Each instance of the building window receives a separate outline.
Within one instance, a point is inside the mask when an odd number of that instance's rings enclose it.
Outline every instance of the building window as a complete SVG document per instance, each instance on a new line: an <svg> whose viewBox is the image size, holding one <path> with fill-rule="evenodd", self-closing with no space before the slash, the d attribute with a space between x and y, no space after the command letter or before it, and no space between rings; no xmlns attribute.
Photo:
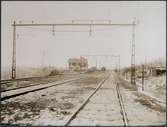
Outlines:
<svg viewBox="0 0 167 127"><path fill-rule="evenodd" d="M76 63L72 63L73 66L76 66Z"/></svg>

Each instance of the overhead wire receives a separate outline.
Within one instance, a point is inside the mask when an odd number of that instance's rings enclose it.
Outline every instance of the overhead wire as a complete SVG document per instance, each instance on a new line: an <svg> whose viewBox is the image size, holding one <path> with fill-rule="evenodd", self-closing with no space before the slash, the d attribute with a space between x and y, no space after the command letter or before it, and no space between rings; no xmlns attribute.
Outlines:
<svg viewBox="0 0 167 127"><path fill-rule="evenodd" d="M90 32L89 28L88 30L54 30L54 32ZM46 28L48 29L46 29L37 27L33 27L25 26L21 28L27 28L39 30L44 31L53 32L53 30L51 29ZM120 27L118 26L114 28L109 28L95 29L91 29L91 32L101 31L110 30L117 29ZM55 27L54 26L54 28L55 28Z"/></svg>

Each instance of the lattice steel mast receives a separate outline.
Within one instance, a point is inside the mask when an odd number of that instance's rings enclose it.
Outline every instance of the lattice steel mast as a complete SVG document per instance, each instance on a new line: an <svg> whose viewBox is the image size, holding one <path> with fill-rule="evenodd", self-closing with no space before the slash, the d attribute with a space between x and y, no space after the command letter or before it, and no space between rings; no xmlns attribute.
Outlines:
<svg viewBox="0 0 167 127"><path fill-rule="evenodd" d="M136 79L135 74L135 20L133 21L132 30L132 48L131 61L131 84L135 85L136 84L135 77Z"/></svg>

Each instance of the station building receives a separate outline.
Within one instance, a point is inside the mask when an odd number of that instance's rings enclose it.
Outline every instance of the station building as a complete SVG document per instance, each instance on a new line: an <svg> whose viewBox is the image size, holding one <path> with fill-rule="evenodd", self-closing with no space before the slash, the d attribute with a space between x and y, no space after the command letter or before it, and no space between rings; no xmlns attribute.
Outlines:
<svg viewBox="0 0 167 127"><path fill-rule="evenodd" d="M82 57L78 58L71 58L68 60L69 70L75 71L86 70L88 69L88 62L86 58Z"/></svg>

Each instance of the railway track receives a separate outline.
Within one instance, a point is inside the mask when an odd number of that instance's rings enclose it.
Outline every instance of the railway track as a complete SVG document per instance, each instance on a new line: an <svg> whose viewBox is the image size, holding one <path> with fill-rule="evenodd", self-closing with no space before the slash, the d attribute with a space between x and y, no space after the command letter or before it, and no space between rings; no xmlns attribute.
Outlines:
<svg viewBox="0 0 167 127"><path fill-rule="evenodd" d="M95 83L96 87L85 94L86 96L82 102L81 100L78 104L77 101L73 101L70 103L77 104L75 108L69 110L70 114L66 115L63 119L59 120L58 118L54 118L55 116L54 111L52 111L53 114L50 116L53 116L47 120L49 120L58 122L58 125L62 126L85 125L85 121L92 125L99 126L104 124L104 126L107 125L128 126L134 122L135 120L138 121L135 116L140 116L140 113L137 112L143 107L134 103L134 107L130 101L133 101L129 98L127 99L125 98L130 96L129 95L125 97L122 95L126 95L124 90L120 88L119 84L114 80L114 76L106 75L108 76L103 77L99 83ZM52 95L59 96L68 97L69 93L63 94L65 93L61 94L54 94ZM127 105L127 104L133 106L134 111L128 110ZM62 85L58 90L56 86L56 91L64 90L64 86ZM56 84L61 84L68 83L68 80L67 82L63 81ZM141 123L148 118L144 118L141 116L142 118ZM65 90L69 91L70 86ZM53 123L53 125L57 125L57 123ZM47 85L47 88L52 86ZM80 79L74 79L74 81L78 80ZM77 98L80 93L76 95ZM138 106L138 110L136 110L137 105ZM38 120L37 123L42 121ZM75 85L75 84L71 84L72 86ZM79 90L77 89L72 89L75 90ZM78 84L76 84L79 87ZM145 110L145 108L142 109ZM84 78L86 77L81 77ZM33 92L35 91L30 91Z"/></svg>
<svg viewBox="0 0 167 127"><path fill-rule="evenodd" d="M118 97L119 102L121 110L121 113L124 124L124 126L128 126L129 123L128 122L127 114L125 110L125 106L124 105L122 96L120 91L119 84L116 84L117 97Z"/></svg>
<svg viewBox="0 0 167 127"><path fill-rule="evenodd" d="M67 83L75 81L80 79L87 78L84 76L82 77L70 79L63 81L57 81L45 84L34 85L23 87L16 88L3 91L2 93L1 91L1 101L2 101L15 97L26 94L30 92L33 92L41 90L52 87L58 85Z"/></svg>
<svg viewBox="0 0 167 127"><path fill-rule="evenodd" d="M47 77L53 77L51 76L35 76L33 77L27 77L23 78L9 79L4 79L0 80L1 85L2 84L5 84L13 82L24 81L28 81L34 79L41 79ZM57 74L57 76L64 75L73 75L84 74L85 72L81 73L73 73L75 74L71 73L72 74L68 73L70 74L67 73Z"/></svg>
<svg viewBox="0 0 167 127"><path fill-rule="evenodd" d="M63 81L57 82L47 83L49 84L43 85L33 85L29 87L25 87L9 90L5 90L7 91L2 92L1 101L2 101L12 98L29 93L29 92L33 92L41 90L52 87L58 85L67 83L75 81L81 79L85 78L85 76L83 77L77 78ZM110 76L110 74L107 76L99 83L98 84L94 91L91 92L81 105L79 105L76 109L65 121L63 125L64 126L70 126L70 124L84 107L89 103L89 101L96 93L101 87L104 83ZM116 83L116 91L119 102L120 107L121 111L122 121L123 119L124 126L128 126L128 120L124 105L121 93L119 87L118 83L117 85Z"/></svg>
<svg viewBox="0 0 167 127"><path fill-rule="evenodd" d="M85 76L83 77L77 78L63 81L51 83L46 84L48 85L43 85L39 87L35 86L34 86L23 88L12 90L7 91L3 92L2 93L1 101L3 101L12 98L29 93L29 92L33 92L41 90L52 87L58 85L67 83L75 81L81 79L85 78ZM97 86L86 98L83 102L83 103L78 106L69 117L67 117L61 126L70 126L71 123L90 101L91 98L100 90L102 86L105 82L110 76L112 74L108 74L104 79L99 82ZM116 99L118 97L120 108L121 109L120 120L122 119L122 124L124 124L124 126L128 126L128 122L127 115L125 111L125 108L123 102L122 96L120 92L119 86L120 85L116 84L116 87L112 87L115 89L116 88L117 97L115 93L115 95ZM105 87L101 90L109 90L110 92L110 88ZM6 94L6 95L4 94L5 92ZM111 103L107 104L110 105L110 104ZM120 111L119 108L118 110ZM22 92L19 92L20 91ZM122 115L122 118L121 117Z"/></svg>
<svg viewBox="0 0 167 127"><path fill-rule="evenodd" d="M46 76L42 77L31 77L21 78L13 79L9 79L1 80L1 82L0 80L1 84L5 84L13 82L24 81L26 81L34 79L40 79L46 77Z"/></svg>
<svg viewBox="0 0 167 127"><path fill-rule="evenodd" d="M69 118L65 121L64 126L70 126L70 124L84 107L87 105L90 99L93 95L95 95L96 92L101 88L104 83L109 77L110 75L108 76L99 83L97 87L85 100L73 113ZM116 83L116 91L120 107L121 111L121 114L124 126L128 126L129 125L127 116L124 105L121 93L119 87L118 83L117 85Z"/></svg>
<svg viewBox="0 0 167 127"><path fill-rule="evenodd" d="M69 73L71 74L67 73L58 74L55 76L42 76L38 77L40 76L36 77L38 76L34 77L28 77L22 78L12 79L8 79L0 80L1 88L1 92L5 92L7 91L14 90L22 88L25 88L38 85L42 84L40 83L33 83L33 79L34 80L42 81L44 78L44 82L46 78L47 81L48 78L51 79L49 78L53 79L58 76L75 76L82 75L86 72L81 72L83 73ZM27 85L19 87L11 88L5 89L7 88L3 88L3 86L8 84L15 83L20 84L23 80L23 82L26 81L31 82L27 84L29 85ZM50 80L52 81L47 82L49 83L52 82L56 82L54 81ZM44 84L46 84L45 82Z"/></svg>
<svg viewBox="0 0 167 127"><path fill-rule="evenodd" d="M40 83L32 83L33 80L39 80L40 81L42 79L51 78L55 78L55 75L54 77L48 76L44 76L46 77L33 77L21 78L15 79L1 80L1 92L10 91L10 90L14 90L22 88L31 87L31 86L40 85ZM15 83L20 84L21 83L22 85L22 81L25 82L23 81L28 81L29 82L28 85L22 86L21 87L9 88L5 89L7 88L3 88L3 85L8 85L10 83Z"/></svg>
<svg viewBox="0 0 167 127"><path fill-rule="evenodd" d="M37 79L40 80L43 78L41 77L33 77L31 78L23 78L18 80L14 80L10 82L0 83L3 84L7 84L13 82L11 83L17 82L17 83L21 81L29 81L30 83L27 85L19 87L4 89L0 91L3 92L4 92L18 89L30 87L40 85L44 83L34 83L30 82L34 79L37 80ZM48 78L54 78L52 79L57 78L55 76L51 77L53 76L48 76ZM51 81L53 80L49 81L48 82L48 83L55 82L57 81ZM42 77L47 79L45 80L49 80L45 77ZM45 82L44 84L46 84Z"/></svg>
<svg viewBox="0 0 167 127"><path fill-rule="evenodd" d="M89 101L92 96L98 91L103 84L109 77L111 75L109 75L101 81L93 92L91 92L91 94L86 98L82 104L78 106L78 107L72 114L64 123L64 126L69 126L69 125L74 118L75 120L76 115L80 112Z"/></svg>

